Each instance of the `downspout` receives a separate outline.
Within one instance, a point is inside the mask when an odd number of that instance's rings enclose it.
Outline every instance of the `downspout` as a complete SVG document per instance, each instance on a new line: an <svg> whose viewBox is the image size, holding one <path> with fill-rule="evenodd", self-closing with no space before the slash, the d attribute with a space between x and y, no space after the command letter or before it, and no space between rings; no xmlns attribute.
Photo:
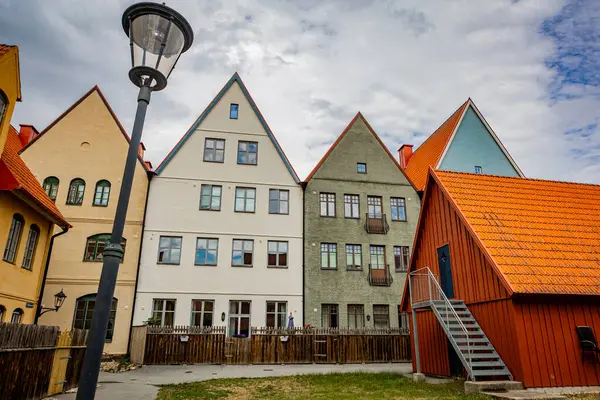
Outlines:
<svg viewBox="0 0 600 400"><path fill-rule="evenodd" d="M57 233L52 236L50 242L48 250L47 259L45 264L45 268L42 282L39 295L38 300L34 322L37 325L39 317L41 306L42 308L42 300L44 292L50 261L52 252L55 238L59 236L63 235L67 233L69 229L68 225L66 228L62 228L62 232Z"/></svg>
<svg viewBox="0 0 600 400"><path fill-rule="evenodd" d="M307 182L301 182L302 194L303 194L302 209L303 218L302 221L303 230L302 241L302 291L303 315L302 326L304 327L306 322L306 318L307 308L306 310L305 277L306 272L305 259L306 250L305 246L306 228L306 224L305 217L306 219L305 198L305 193L307 185Z"/></svg>
<svg viewBox="0 0 600 400"><path fill-rule="evenodd" d="M134 294L132 306L132 311L131 315L130 326L127 344L127 349L126 354L129 355L130 353L131 338L134 316L137 297L137 291L139 279L139 275L141 267L141 256L142 252L146 218L148 201L149 197L150 183L155 173L151 171L148 171L148 183L146 197L145 201L143 218L142 225L142 232L140 238L140 242L138 258L138 267L136 272L136 276L134 288Z"/></svg>

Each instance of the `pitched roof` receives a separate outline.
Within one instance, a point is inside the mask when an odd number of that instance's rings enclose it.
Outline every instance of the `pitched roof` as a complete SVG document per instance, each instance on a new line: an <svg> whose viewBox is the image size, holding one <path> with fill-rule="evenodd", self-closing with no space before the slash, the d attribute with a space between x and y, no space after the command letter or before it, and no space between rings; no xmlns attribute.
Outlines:
<svg viewBox="0 0 600 400"><path fill-rule="evenodd" d="M160 174L169 162L195 131L234 83L238 83L246 99L255 113L265 131L275 147L277 151L296 183L300 182L296 173L288 159L271 130L250 94L237 72L233 75L217 95L206 108L174 147L156 169L156 174Z"/></svg>
<svg viewBox="0 0 600 400"><path fill-rule="evenodd" d="M417 190L423 190L427 180L429 166L436 168L457 126L469 104L469 100L467 100L424 142L418 148L411 157L405 169L406 174L410 178Z"/></svg>
<svg viewBox="0 0 600 400"><path fill-rule="evenodd" d="M600 295L600 186L585 184L440 171L431 171L432 176L465 221L482 250L490 256L494 267L508 285L509 291L514 293Z"/></svg>
<svg viewBox="0 0 600 400"><path fill-rule="evenodd" d="M41 131L37 137L26 145L22 149L19 153L21 153L26 150L35 143L60 121L94 92L97 92L116 124L128 143L130 142L130 138L123 127L110 105L97 85L95 85L79 99L60 115L45 128ZM150 171L142 158L138 155L138 160L146 171Z"/></svg>
<svg viewBox="0 0 600 400"><path fill-rule="evenodd" d="M54 203L48 196L38 181L18 154L21 144L16 129L12 126L10 126L6 144L0 159L0 190L9 190L22 192L27 198L32 200L47 216L52 222L64 228L71 227L57 208Z"/></svg>
<svg viewBox="0 0 600 400"><path fill-rule="evenodd" d="M14 49L15 53L16 61L17 69L16 67L17 77L16 75L17 81L17 101L21 101L22 99L21 87L20 78L19 57L18 52L18 46L14 45L0 44L0 57L4 56Z"/></svg>
<svg viewBox="0 0 600 400"><path fill-rule="evenodd" d="M400 166L398 162L373 129L362 114L361 112L358 112L338 137L333 143L328 150L320 160L309 174L305 180L306 184L310 180L319 169L350 129L355 123L359 118L363 121L367 128L401 172L405 175L409 183L414 186L412 183L411 179L409 179L405 172Z"/></svg>
<svg viewBox="0 0 600 400"><path fill-rule="evenodd" d="M2 44L0 44L0 56L2 56L8 53L12 48L16 47L17 46Z"/></svg>

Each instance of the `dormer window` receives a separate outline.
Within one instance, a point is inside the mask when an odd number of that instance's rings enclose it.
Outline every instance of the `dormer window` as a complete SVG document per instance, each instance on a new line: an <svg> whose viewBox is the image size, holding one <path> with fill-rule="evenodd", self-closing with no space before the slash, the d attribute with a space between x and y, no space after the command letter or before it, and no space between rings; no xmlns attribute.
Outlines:
<svg viewBox="0 0 600 400"><path fill-rule="evenodd" d="M237 104L232 103L231 105L230 103L230 119L238 119L238 117L239 105Z"/></svg>
<svg viewBox="0 0 600 400"><path fill-rule="evenodd" d="M482 167L480 166L476 166L474 167L475 173L476 174L482 174L483 172Z"/></svg>

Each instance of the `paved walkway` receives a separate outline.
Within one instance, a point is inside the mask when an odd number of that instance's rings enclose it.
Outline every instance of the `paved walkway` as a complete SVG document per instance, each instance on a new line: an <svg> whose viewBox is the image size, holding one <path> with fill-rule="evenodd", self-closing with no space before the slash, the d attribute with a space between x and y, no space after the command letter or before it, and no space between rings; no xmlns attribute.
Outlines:
<svg viewBox="0 0 600 400"><path fill-rule="evenodd" d="M319 364L293 365L196 365L180 366L146 366L137 370L117 374L107 373L100 373L99 384L95 400L144 400L155 399L160 385L200 381L223 378L287 376L306 374L342 372L391 372L401 374L409 374L413 371L410 363L402 363L400 364L347 364L341 365ZM74 393L51 396L49 399L64 400L71 400L76 398Z"/></svg>

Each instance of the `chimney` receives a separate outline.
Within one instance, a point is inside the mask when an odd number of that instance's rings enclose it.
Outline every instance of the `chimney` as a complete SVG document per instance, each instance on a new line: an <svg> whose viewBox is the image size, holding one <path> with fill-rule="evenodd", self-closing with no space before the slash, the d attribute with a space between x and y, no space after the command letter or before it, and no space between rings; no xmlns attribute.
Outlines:
<svg viewBox="0 0 600 400"><path fill-rule="evenodd" d="M19 139L21 143L21 147L25 146L32 141L38 136L39 136L39 133L36 128L32 125L30 125L20 124Z"/></svg>
<svg viewBox="0 0 600 400"><path fill-rule="evenodd" d="M140 142L140 143L138 150L138 154L139 156L143 161L145 152L146 149L143 143L144 142Z"/></svg>
<svg viewBox="0 0 600 400"><path fill-rule="evenodd" d="M402 169L406 168L413 153L413 145L409 144L403 144L398 151L399 155L399 162Z"/></svg>

